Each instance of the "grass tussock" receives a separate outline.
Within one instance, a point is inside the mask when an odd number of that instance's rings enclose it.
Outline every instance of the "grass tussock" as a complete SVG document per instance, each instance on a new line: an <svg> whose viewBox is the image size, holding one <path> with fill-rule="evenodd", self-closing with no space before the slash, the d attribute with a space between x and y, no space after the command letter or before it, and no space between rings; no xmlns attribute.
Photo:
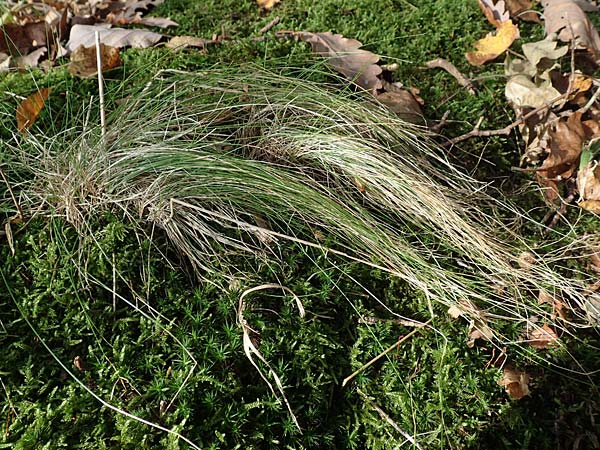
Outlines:
<svg viewBox="0 0 600 450"><path fill-rule="evenodd" d="M388 110L362 95L331 85L309 81L319 69L288 76L256 68L236 70L210 70L198 74L164 71L140 91L132 92L109 117L104 139L98 126L84 122L54 136L29 135L10 144L6 165L22 209L62 216L82 230L91 218L106 210L119 211L134 222L151 223L163 229L178 251L186 257L199 275L218 270L234 274L236 268L225 263L227 254L250 252L269 258L278 258L277 240L289 240L333 252L388 272L410 283L432 300L451 305L464 301L484 309L487 316L529 322L532 315L546 322L555 322L549 311L536 303L541 288L569 303L576 316L586 303L580 282L563 277L559 252L538 256L521 237L504 224L497 213L524 215L485 192L485 187L450 164L425 131L390 115ZM526 267L519 266L518 257L523 250L531 253L536 261ZM575 316L574 323L586 324Z"/></svg>

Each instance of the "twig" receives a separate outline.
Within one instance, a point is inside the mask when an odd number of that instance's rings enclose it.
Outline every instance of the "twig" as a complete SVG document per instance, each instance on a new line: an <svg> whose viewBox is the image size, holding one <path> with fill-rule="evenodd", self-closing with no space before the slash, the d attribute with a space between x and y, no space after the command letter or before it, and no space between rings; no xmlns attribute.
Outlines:
<svg viewBox="0 0 600 450"><path fill-rule="evenodd" d="M475 137L486 137L502 135L509 135L512 131L515 128L534 115L542 111L552 108L555 103L563 98L564 94L545 105L539 107L532 110L517 120L502 129L490 130L480 130L479 127L484 117L481 117L475 127L469 132L460 136L458 136L442 144L443 147L449 147L465 140Z"/></svg>
<svg viewBox="0 0 600 450"><path fill-rule="evenodd" d="M381 353L369 361L354 372L343 380L342 387L343 387L351 380L357 375L376 362L388 353L393 350L409 338L431 322L432 318L422 325L422 327L416 328L405 336L396 342L386 349Z"/></svg>
<svg viewBox="0 0 600 450"><path fill-rule="evenodd" d="M6 185L10 195L14 203L17 210L19 220L24 218L23 212L18 202L17 201L13 191L8 180L5 175L1 167L0 168L0 175Z"/></svg>
<svg viewBox="0 0 600 450"><path fill-rule="evenodd" d="M401 325L407 327L415 327L417 328L425 326L425 323L414 320L406 319L387 319L375 317L364 317L359 321L366 324L385 323L396 324Z"/></svg>
<svg viewBox="0 0 600 450"><path fill-rule="evenodd" d="M450 62L446 60L441 58L437 58L426 63L426 67L431 69L436 68L440 68L446 71L455 78L460 85L466 88L470 95L475 95L476 93L475 87L471 81L466 77Z"/></svg>
<svg viewBox="0 0 600 450"><path fill-rule="evenodd" d="M450 114L450 110L447 110L443 115L440 121L430 127L430 130L435 133L439 133L443 127L447 125L447 120Z"/></svg>
<svg viewBox="0 0 600 450"><path fill-rule="evenodd" d="M270 30L280 22L280 17L278 16L276 17L266 25L259 30L259 34L263 34L269 31Z"/></svg>
<svg viewBox="0 0 600 450"><path fill-rule="evenodd" d="M96 54L97 62L98 84L99 95L100 111L101 135L103 142L105 139L106 132L105 115L104 92L102 72L102 63L100 47L100 39L98 30L95 33Z"/></svg>
<svg viewBox="0 0 600 450"><path fill-rule="evenodd" d="M369 405L372 408L379 414L382 419L383 419L395 429L399 433L415 447L420 450L423 450L423 447L408 433L401 429L399 425L372 400L364 393L358 388L357 391Z"/></svg>

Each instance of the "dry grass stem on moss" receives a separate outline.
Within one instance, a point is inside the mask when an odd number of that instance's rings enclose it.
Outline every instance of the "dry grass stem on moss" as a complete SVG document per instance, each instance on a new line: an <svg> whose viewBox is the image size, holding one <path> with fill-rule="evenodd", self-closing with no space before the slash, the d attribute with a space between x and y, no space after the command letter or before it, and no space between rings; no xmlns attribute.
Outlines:
<svg viewBox="0 0 600 450"><path fill-rule="evenodd" d="M305 79L319 74L309 70L291 77L256 68L207 71L197 75L166 70L107 116L105 140L98 128L74 128L53 136L30 135L9 145L11 185L18 190L21 207L63 216L78 227L103 210L118 208L133 221L158 225L201 276L207 271L236 271L226 263L228 254L250 251L268 258L277 258L277 241L288 239L343 254L402 278L432 299L450 305L466 300L485 309L487 317L530 322L532 317L561 326L536 299L540 288L563 298L576 314L585 304L581 283L564 278L560 273L561 253L539 255L495 216L497 210L527 219L525 215L484 191L485 187L448 163L442 151L431 143L426 131L391 116L385 108L362 95ZM533 254L537 262L524 269L518 266L517 258L523 250ZM329 236L327 244L314 237ZM574 319L573 323L585 325L584 320Z"/></svg>

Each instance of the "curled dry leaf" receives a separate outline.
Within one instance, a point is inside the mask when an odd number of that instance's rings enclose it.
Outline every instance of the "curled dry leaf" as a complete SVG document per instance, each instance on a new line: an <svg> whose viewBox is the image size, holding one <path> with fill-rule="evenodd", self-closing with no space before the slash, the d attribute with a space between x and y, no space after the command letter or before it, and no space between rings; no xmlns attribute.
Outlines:
<svg viewBox="0 0 600 450"><path fill-rule="evenodd" d="M505 367L503 370L503 375L502 379L498 381L499 385L504 387L510 398L514 400L518 400L530 394L529 385L530 378L527 373L510 367Z"/></svg>
<svg viewBox="0 0 600 450"><path fill-rule="evenodd" d="M558 337L552 328L551 329L546 323L542 328L538 327L534 329L529 333L528 338L528 342L531 347L538 349L545 349L550 348L558 344Z"/></svg>
<svg viewBox="0 0 600 450"><path fill-rule="evenodd" d="M499 0L494 4L493 0L478 0L478 4L480 8L488 20L494 27L498 28L505 22L509 20L509 14L506 10L505 1L503 0Z"/></svg>
<svg viewBox="0 0 600 450"><path fill-rule="evenodd" d="M496 58L507 50L519 36L519 32L518 27L510 21L503 22L497 30L495 34L490 33L484 38L476 42L473 46L478 50L474 52L469 52L465 55L470 64L475 65L481 65Z"/></svg>
<svg viewBox="0 0 600 450"><path fill-rule="evenodd" d="M568 50L568 46L557 47L556 34L549 34L545 39L539 41L523 44L522 49L523 53L532 66L537 67L544 58L552 63L567 54Z"/></svg>
<svg viewBox="0 0 600 450"><path fill-rule="evenodd" d="M361 49L362 43L358 40L347 38L339 34L334 34L330 32L317 33L303 32L291 33L304 41L311 44L313 51L319 55L328 58L327 63L335 70L365 89L374 91L382 88L382 83L379 77L382 72L382 68L377 64L379 57L371 52Z"/></svg>
<svg viewBox="0 0 600 450"><path fill-rule="evenodd" d="M591 51L597 60L600 56L600 37L597 32L576 0L543 0L542 5L544 9L545 29L547 34L558 33L558 38L565 42L576 41L579 48L585 48Z"/></svg>
<svg viewBox="0 0 600 450"><path fill-rule="evenodd" d="M43 88L23 100L19 105L16 110L17 129L22 133L26 132L33 124L39 115L53 88Z"/></svg>
<svg viewBox="0 0 600 450"><path fill-rule="evenodd" d="M553 87L551 81L543 78L538 78L534 81L527 75L515 75L508 80L505 89L505 96L516 108L539 108L551 104L555 101L560 98L561 93Z"/></svg>
<svg viewBox="0 0 600 450"><path fill-rule="evenodd" d="M93 76L97 74L97 51L95 46L87 48L80 46L71 53L68 69L71 74L83 78ZM104 44L100 44L100 55L102 66L101 70L104 72L121 65L121 61L118 48L108 46Z"/></svg>

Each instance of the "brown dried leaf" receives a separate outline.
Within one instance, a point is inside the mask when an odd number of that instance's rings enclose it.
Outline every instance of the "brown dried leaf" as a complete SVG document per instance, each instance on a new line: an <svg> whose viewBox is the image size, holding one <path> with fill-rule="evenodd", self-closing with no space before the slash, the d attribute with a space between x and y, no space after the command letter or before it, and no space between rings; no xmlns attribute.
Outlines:
<svg viewBox="0 0 600 450"><path fill-rule="evenodd" d="M550 304L553 309L553 316L555 317L557 316L562 319L566 319L566 308L564 303L557 298L543 289L539 291L538 300L538 304Z"/></svg>
<svg viewBox="0 0 600 450"><path fill-rule="evenodd" d="M600 137L600 123L596 120L588 119L590 120L581 121L584 129L586 141L590 141L599 137Z"/></svg>
<svg viewBox="0 0 600 450"><path fill-rule="evenodd" d="M541 22L539 14L534 11L531 11L532 7L532 0L505 0L506 4L506 8L509 12L511 18L517 19L530 22L534 22L538 23Z"/></svg>
<svg viewBox="0 0 600 450"><path fill-rule="evenodd" d="M73 363L77 370L81 372L85 372L86 368L85 367L85 363L82 357L80 356L75 356Z"/></svg>
<svg viewBox="0 0 600 450"><path fill-rule="evenodd" d="M575 0L543 0L542 3L544 9L545 27L546 34L558 33L559 39L565 42L574 41L576 38L579 47L586 48L592 52L597 60L600 55L600 37L597 31L591 23L584 12Z"/></svg>
<svg viewBox="0 0 600 450"><path fill-rule="evenodd" d="M47 46L47 40L48 36L52 36L52 29L45 21L38 21L22 25L12 24L5 24L0 27L0 52L10 54L14 56L20 56L25 55L33 49L40 47Z"/></svg>
<svg viewBox="0 0 600 450"><path fill-rule="evenodd" d="M478 0L478 4L480 8L488 20L494 27L498 28L505 22L509 20L509 14L506 10L504 0L499 0L494 4L493 0Z"/></svg>
<svg viewBox="0 0 600 450"><path fill-rule="evenodd" d="M529 385L530 378L527 373L510 367L505 367L503 371L503 375L502 379L498 381L499 385L504 387L510 398L514 400L518 400L530 394Z"/></svg>
<svg viewBox="0 0 600 450"><path fill-rule="evenodd" d="M418 101L412 93L406 90L393 90L395 91L384 92L376 96L378 100L389 108L393 112L406 121L411 123L420 124L424 124L423 114Z"/></svg>
<svg viewBox="0 0 600 450"><path fill-rule="evenodd" d="M210 40L189 36L175 36L168 41L165 45L166 48L180 49L189 47L204 48L211 44L215 44L215 40Z"/></svg>
<svg viewBox="0 0 600 450"><path fill-rule="evenodd" d="M570 116L567 120L561 120L557 122L553 129L549 131L550 141L550 153L542 165L539 172L543 176L550 179L566 179L571 177L577 168L578 160L581 153L583 144L585 140L585 133L581 120L581 112L576 112Z"/></svg>
<svg viewBox="0 0 600 450"><path fill-rule="evenodd" d="M590 161L587 165L580 169L577 178L577 185L579 193L583 201L600 201L600 167L596 161ZM578 205L584 207L581 203Z"/></svg>
<svg viewBox="0 0 600 450"><path fill-rule="evenodd" d="M475 341L479 339L490 341L494 339L494 333L492 329L488 326L486 321L482 320L473 320L469 328L469 338L467 342L467 346L471 348L475 345Z"/></svg>
<svg viewBox="0 0 600 450"><path fill-rule="evenodd" d="M553 347L557 344L558 337L552 328L551 328L546 324L540 328L538 327L534 329L529 333L528 340L529 345L537 349L545 349Z"/></svg>
<svg viewBox="0 0 600 450"><path fill-rule="evenodd" d="M362 43L357 40L343 37L342 35L329 32L319 33L299 32L294 34L302 40L311 44L314 52L323 57L328 58L327 63L334 69L366 90L374 91L382 88L382 82L378 77L382 72L382 68L376 64L380 58L372 52L360 49Z"/></svg>
<svg viewBox="0 0 600 450"><path fill-rule="evenodd" d="M95 46L87 48L80 46L71 53L68 69L71 74L83 78L90 77L97 74L97 50ZM102 64L102 72L112 69L121 65L121 60L118 48L108 46L104 44L100 44L100 56Z"/></svg>
<svg viewBox="0 0 600 450"><path fill-rule="evenodd" d="M501 54L504 53L519 36L519 31L518 27L510 21L503 22L497 30L495 34L490 33L484 38L476 42L473 46L478 50L474 52L469 52L465 55L470 64L475 65L481 65L496 58Z"/></svg>
<svg viewBox="0 0 600 450"><path fill-rule="evenodd" d="M53 88L43 88L23 100L17 108L16 112L17 128L21 133L25 133L33 124L39 115Z"/></svg>

